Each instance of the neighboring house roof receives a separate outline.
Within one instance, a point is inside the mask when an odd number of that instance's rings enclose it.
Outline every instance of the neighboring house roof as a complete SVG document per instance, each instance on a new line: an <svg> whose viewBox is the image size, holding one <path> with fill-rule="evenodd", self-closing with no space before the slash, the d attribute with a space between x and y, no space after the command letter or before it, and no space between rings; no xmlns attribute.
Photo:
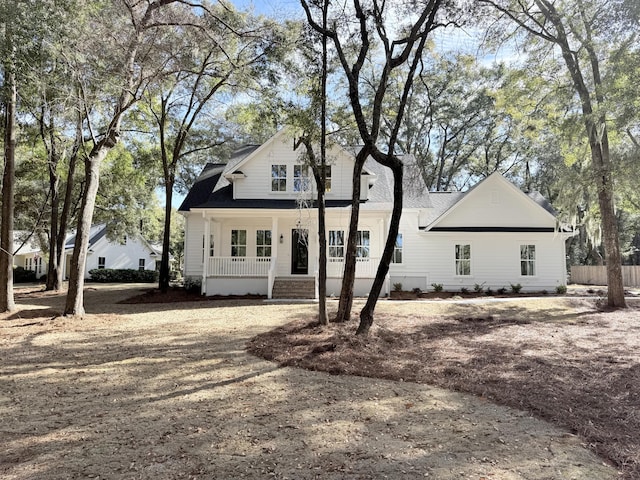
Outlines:
<svg viewBox="0 0 640 480"><path fill-rule="evenodd" d="M13 236L13 242L12 253L15 255L28 255L40 252L41 248L37 245L35 236L30 236L30 232L20 231L14 231Z"/></svg>
<svg viewBox="0 0 640 480"><path fill-rule="evenodd" d="M90 249L95 243L106 235L107 231L105 224L99 224L91 227L89 234L89 239L88 248ZM72 234L67 237L65 244L65 249L73 249L75 244L76 234Z"/></svg>
<svg viewBox="0 0 640 480"><path fill-rule="evenodd" d="M98 243L97 242L106 237L107 232L107 228L106 224L98 224L92 226L89 233L88 251L89 250ZM153 245L146 240L142 235L136 235L142 242L150 250L152 255L162 255L162 245ZM75 245L76 234L72 234L67 237L65 244L65 250L72 250Z"/></svg>

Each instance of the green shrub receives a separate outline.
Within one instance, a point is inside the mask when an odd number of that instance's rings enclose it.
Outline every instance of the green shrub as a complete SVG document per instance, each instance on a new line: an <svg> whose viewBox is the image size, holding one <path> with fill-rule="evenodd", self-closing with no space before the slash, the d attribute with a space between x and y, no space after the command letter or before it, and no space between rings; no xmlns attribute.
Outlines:
<svg viewBox="0 0 640 480"><path fill-rule="evenodd" d="M484 290L484 286L485 282L484 282L481 284L476 283L474 286L474 292L478 293L482 293Z"/></svg>
<svg viewBox="0 0 640 480"><path fill-rule="evenodd" d="M502 287L497 290L497 292L498 294L503 295L507 292L507 289L504 287Z"/></svg>
<svg viewBox="0 0 640 480"><path fill-rule="evenodd" d="M422 290L418 287L416 287L412 289L412 293L417 294L415 295L420 295L422 292Z"/></svg>
<svg viewBox="0 0 640 480"><path fill-rule="evenodd" d="M566 294L567 293L567 289L566 285L558 285L556 288L556 293L562 295Z"/></svg>
<svg viewBox="0 0 640 480"><path fill-rule="evenodd" d="M488 296L492 296L494 295L494 291L490 288L492 287L488 287L486 290L485 294Z"/></svg>
<svg viewBox="0 0 640 480"><path fill-rule="evenodd" d="M433 288L435 293L436 292L442 292L443 290L443 285L438 283L432 283L431 285Z"/></svg>
<svg viewBox="0 0 640 480"><path fill-rule="evenodd" d="M19 266L13 269L13 279L14 283L36 282L36 273L33 271L24 269L24 268Z"/></svg>
<svg viewBox="0 0 640 480"><path fill-rule="evenodd" d="M158 272L154 270L119 269L108 269L93 269L89 271L92 281L100 283L153 283L158 281Z"/></svg>
<svg viewBox="0 0 640 480"><path fill-rule="evenodd" d="M187 292L200 294L202 290L201 289L202 283L200 278L197 278L189 277L184 279L184 287Z"/></svg>
<svg viewBox="0 0 640 480"><path fill-rule="evenodd" d="M403 286L402 283L398 282L393 284L393 290L397 292L403 291L402 290Z"/></svg>
<svg viewBox="0 0 640 480"><path fill-rule="evenodd" d="M510 284L511 289L512 293L517 294L521 292L522 287L523 286L519 283L515 284Z"/></svg>

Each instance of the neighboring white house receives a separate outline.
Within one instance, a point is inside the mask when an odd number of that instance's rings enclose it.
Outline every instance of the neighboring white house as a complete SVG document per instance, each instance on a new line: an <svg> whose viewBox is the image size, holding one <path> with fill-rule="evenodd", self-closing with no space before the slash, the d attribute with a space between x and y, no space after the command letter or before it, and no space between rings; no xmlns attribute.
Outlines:
<svg viewBox="0 0 640 480"><path fill-rule="evenodd" d="M312 200L316 197L313 178L300 163L301 151L294 150L292 136L284 129L262 145L245 147L237 151L226 164L207 164L178 210L185 216L185 278L202 282L202 291L205 295L258 293L271 296L287 296L287 281L305 279L312 284L317 280L318 258L317 213ZM430 290L432 284L442 284L445 290L473 289L476 284L495 289L521 283L523 290L552 290L566 282L565 240L571 233L560 228L550 204L537 193L525 194L496 172L467 192L405 192L403 213L394 258L382 294L389 294L392 284L401 283L404 289ZM389 226L392 203L392 176L389 170L371 160L366 163L361 176L361 201L357 240L356 295L366 295L373 281ZM354 154L335 146L330 149L326 201L327 210L328 266L327 293L339 295L349 219ZM300 208L302 199L310 207Z"/></svg>
<svg viewBox="0 0 640 480"><path fill-rule="evenodd" d="M126 235L117 240L110 240L107 236L107 229L105 224L93 225L90 230L86 263L84 277L90 279L89 270L105 268L118 269L156 270L156 262L161 261L161 250L151 245L140 235L131 236ZM67 238L65 245L65 253L66 259L64 276L68 277L69 268L75 240L75 234Z"/></svg>
<svg viewBox="0 0 640 480"><path fill-rule="evenodd" d="M34 237L30 237L27 232L18 231L14 232L13 252L13 267L21 267L26 270L35 272L36 278L39 279L47 273L47 260L41 251Z"/></svg>

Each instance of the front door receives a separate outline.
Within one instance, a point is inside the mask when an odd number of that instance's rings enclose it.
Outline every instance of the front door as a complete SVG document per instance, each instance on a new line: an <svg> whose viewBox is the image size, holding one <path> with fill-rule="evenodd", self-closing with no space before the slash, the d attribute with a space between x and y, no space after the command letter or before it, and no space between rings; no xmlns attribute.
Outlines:
<svg viewBox="0 0 640 480"><path fill-rule="evenodd" d="M308 230L294 229L292 231L292 261L291 274L308 274Z"/></svg>

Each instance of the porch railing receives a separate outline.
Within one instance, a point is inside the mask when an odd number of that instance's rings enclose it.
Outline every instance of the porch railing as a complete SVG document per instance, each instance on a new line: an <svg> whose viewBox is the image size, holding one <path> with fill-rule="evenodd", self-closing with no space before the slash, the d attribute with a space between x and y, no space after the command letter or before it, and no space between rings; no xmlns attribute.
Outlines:
<svg viewBox="0 0 640 480"><path fill-rule="evenodd" d="M360 257L356 259L356 278L374 278L379 264L380 259L372 257ZM327 260L327 278L338 277L342 277L344 270L344 258L329 257Z"/></svg>
<svg viewBox="0 0 640 480"><path fill-rule="evenodd" d="M208 262L207 276L220 277L228 276L231 277L268 277L270 266L272 261L272 257L209 257Z"/></svg>

